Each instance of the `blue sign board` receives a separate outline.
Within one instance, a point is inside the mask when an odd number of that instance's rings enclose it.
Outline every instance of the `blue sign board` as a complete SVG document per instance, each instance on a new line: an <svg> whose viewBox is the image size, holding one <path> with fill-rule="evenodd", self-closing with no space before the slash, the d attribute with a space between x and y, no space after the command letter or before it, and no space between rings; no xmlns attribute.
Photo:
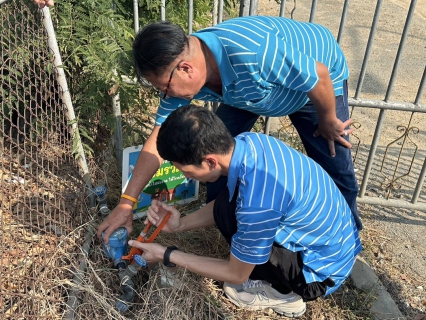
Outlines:
<svg viewBox="0 0 426 320"><path fill-rule="evenodd" d="M171 204L184 204L192 201L198 199L199 187L199 182L192 179L186 179L184 175L174 166L168 161L164 161L153 177L145 187L139 196L134 208L134 218L138 218L144 216L153 199L159 200ZM142 147L143 146L136 146L123 149L122 191L124 192L131 177Z"/></svg>

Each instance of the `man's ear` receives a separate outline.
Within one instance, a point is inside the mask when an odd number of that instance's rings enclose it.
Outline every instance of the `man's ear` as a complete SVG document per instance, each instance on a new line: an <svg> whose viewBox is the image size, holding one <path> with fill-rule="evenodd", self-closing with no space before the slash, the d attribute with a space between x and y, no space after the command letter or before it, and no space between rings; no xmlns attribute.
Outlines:
<svg viewBox="0 0 426 320"><path fill-rule="evenodd" d="M206 156L205 159L206 162L210 169L215 169L217 165L217 159L213 158L215 157L210 156Z"/></svg>
<svg viewBox="0 0 426 320"><path fill-rule="evenodd" d="M194 68L191 62L189 62L185 60L184 61L183 60L179 66L180 69L186 73L190 74L194 72Z"/></svg>

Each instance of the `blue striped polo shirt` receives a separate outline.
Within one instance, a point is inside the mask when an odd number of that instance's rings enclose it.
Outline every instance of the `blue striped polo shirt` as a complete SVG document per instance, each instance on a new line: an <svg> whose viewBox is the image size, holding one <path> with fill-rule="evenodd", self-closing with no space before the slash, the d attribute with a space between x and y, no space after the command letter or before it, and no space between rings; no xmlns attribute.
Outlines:
<svg viewBox="0 0 426 320"><path fill-rule="evenodd" d="M228 185L231 201L238 180L239 182L236 215L238 229L231 242L231 253L238 259L249 264L262 264L268 261L274 242L294 252L300 252L304 264L303 273L307 283L323 281L329 277L335 281L335 287L327 288L326 295L337 289L350 274L357 255L362 248L357 228L350 210L344 198L331 178L316 162L277 139L260 133L243 133L235 138L236 143L230 164L228 176Z"/></svg>
<svg viewBox="0 0 426 320"><path fill-rule="evenodd" d="M343 83L348 77L349 73L345 58L341 50L330 31L326 28L318 24L301 22L281 17L252 16L232 19L192 34L204 42L212 52L219 68L222 82L222 95L217 94L206 87L202 88L193 98L198 100L222 102L235 107L247 110L263 116L284 116L292 113L303 107L309 100L306 94L314 88L319 80L316 70L316 62L319 61L328 67L336 96L343 94ZM189 104L188 100L173 98L166 100L161 100L156 119L156 124L161 125L170 113L178 107Z"/></svg>

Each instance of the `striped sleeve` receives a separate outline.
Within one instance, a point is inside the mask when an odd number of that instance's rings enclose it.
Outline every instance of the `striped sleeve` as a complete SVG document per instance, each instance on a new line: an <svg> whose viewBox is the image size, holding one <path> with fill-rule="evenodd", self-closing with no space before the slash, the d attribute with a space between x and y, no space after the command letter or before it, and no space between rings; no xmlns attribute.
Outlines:
<svg viewBox="0 0 426 320"><path fill-rule="evenodd" d="M162 124L171 113L178 108L182 106L190 104L192 102L187 100L170 97L169 99L165 100L161 99L160 102L160 106L159 106L157 111L155 125L157 126L161 126Z"/></svg>
<svg viewBox="0 0 426 320"><path fill-rule="evenodd" d="M269 209L252 207L250 208L243 208L237 211L238 230L236 234L233 236L231 244L231 253L238 259L244 262L254 264L262 264L268 261L271 248L274 242L276 230L279 224L282 213L278 211Z"/></svg>

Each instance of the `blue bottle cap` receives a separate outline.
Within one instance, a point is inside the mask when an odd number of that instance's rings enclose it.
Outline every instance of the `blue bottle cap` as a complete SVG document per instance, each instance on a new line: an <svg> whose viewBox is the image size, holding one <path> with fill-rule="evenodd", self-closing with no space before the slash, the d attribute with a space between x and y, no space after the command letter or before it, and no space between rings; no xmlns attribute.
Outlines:
<svg viewBox="0 0 426 320"><path fill-rule="evenodd" d="M134 255L134 260L139 266L144 267L148 264L147 263L145 259L140 255L136 255L138 254Z"/></svg>
<svg viewBox="0 0 426 320"><path fill-rule="evenodd" d="M95 195L99 197L105 195L107 190L105 186L101 185L102 186L97 186L94 190Z"/></svg>

